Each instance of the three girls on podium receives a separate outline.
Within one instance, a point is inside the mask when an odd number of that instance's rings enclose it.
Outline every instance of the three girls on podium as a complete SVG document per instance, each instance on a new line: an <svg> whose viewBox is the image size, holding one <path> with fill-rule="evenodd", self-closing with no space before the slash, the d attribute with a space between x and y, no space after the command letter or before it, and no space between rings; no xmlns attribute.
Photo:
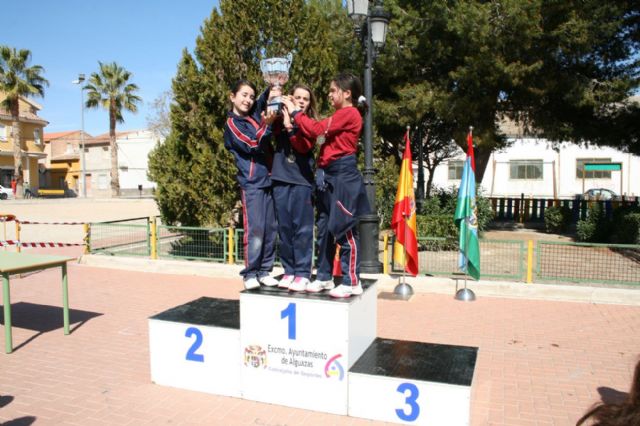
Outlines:
<svg viewBox="0 0 640 426"><path fill-rule="evenodd" d="M331 297L344 298L363 293L359 277L359 241L356 218L370 211L362 177L357 168L356 156L358 139L362 128L362 114L367 108L359 79L352 74L341 73L332 80L329 90L329 99L335 111L330 117L318 121L313 94L307 86L296 85L289 96L282 97L282 114L264 108L267 100L281 94L278 88L268 88L256 101L254 84L242 79L233 86L230 96L232 108L228 115L224 133L224 146L232 152L238 169L237 178L241 189L244 221L244 250L245 268L241 271L246 289L256 288L262 285L316 293L327 289ZM316 280L310 282L313 247L313 188L316 196L318 254ZM280 281L270 276L275 256L276 225L280 241L280 256L285 272ZM333 261L336 242L340 247L340 259L343 276L342 284L335 287L333 281ZM314 180L313 147L316 143L320 146ZM276 149L274 154L270 143L275 137Z"/></svg>

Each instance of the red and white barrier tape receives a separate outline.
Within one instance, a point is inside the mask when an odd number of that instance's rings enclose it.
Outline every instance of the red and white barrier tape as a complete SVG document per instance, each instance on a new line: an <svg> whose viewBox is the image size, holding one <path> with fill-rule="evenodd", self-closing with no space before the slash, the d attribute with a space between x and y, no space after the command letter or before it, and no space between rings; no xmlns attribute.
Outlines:
<svg viewBox="0 0 640 426"><path fill-rule="evenodd" d="M18 245L22 247L55 247L76 246L83 246L83 243L67 243L45 242L24 242L9 240L5 241L0 241L0 246Z"/></svg>
<svg viewBox="0 0 640 426"><path fill-rule="evenodd" d="M21 224L31 224L50 225L83 225L86 223L84 222L45 222L29 221L17 220L15 221Z"/></svg>

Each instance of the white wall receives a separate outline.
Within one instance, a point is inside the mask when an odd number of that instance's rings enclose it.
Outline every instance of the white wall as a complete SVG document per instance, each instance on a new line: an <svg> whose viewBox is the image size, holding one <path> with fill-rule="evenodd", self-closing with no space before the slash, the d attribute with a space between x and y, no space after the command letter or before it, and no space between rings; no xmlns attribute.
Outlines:
<svg viewBox="0 0 640 426"><path fill-rule="evenodd" d="M621 187L621 172L611 172L611 177L603 179L585 179L584 189L597 188L608 188L618 194L640 196L640 157L627 154L612 148L587 148L568 143L561 144L556 152L546 140L526 138L522 139L513 139L513 145L503 150L494 152L491 156L482 181L482 186L486 195L495 196L519 196L524 193L526 197L554 197L554 183L557 196L563 198L571 198L584 192L582 179L576 176L576 163L578 159L589 158L600 158L622 163L622 191ZM543 160L543 179L511 179L510 174L510 160ZM438 167L434 173L434 185L441 187L459 186L460 181L448 179L448 161ZM461 150L457 160L463 160L466 156Z"/></svg>
<svg viewBox="0 0 640 426"><path fill-rule="evenodd" d="M144 189L148 189L155 188L156 183L152 182L147 179L148 164L148 156L150 152L160 141L159 137L155 135L150 130L142 130L140 131L128 133L118 138L118 154L120 187L124 190L131 189L138 190L138 185L142 185Z"/></svg>

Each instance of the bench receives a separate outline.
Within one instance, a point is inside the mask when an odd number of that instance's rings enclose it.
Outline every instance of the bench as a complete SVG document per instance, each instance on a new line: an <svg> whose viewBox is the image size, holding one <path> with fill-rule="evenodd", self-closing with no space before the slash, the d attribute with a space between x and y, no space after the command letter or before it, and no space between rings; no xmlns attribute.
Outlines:
<svg viewBox="0 0 640 426"><path fill-rule="evenodd" d="M41 197L65 197L67 192L63 189L38 189L38 196Z"/></svg>

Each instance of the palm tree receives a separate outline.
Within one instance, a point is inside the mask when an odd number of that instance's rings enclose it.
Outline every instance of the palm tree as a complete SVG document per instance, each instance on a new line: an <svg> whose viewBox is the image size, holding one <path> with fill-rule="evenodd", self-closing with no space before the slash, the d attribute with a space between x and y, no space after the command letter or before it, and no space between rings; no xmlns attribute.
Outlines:
<svg viewBox="0 0 640 426"><path fill-rule="evenodd" d="M109 113L109 128L111 159L111 188L112 196L118 196L120 191L118 172L118 157L116 139L116 122L125 122L122 115L123 109L134 113L138 111L137 104L143 100L133 93L139 89L136 85L128 82L132 74L114 62L107 64L99 62L100 72L91 74L87 85L83 87L87 92L86 107L91 108L104 107Z"/></svg>
<svg viewBox="0 0 640 426"><path fill-rule="evenodd" d="M21 142L22 138L19 113L19 99L30 95L44 97L44 86L48 86L48 82L42 75L44 68L38 65L28 66L31 58L31 51L24 49L17 49L2 45L0 49L0 91L5 93L6 97L1 104L12 115L12 136L14 163L14 178L16 182L16 198L23 198L22 153Z"/></svg>

